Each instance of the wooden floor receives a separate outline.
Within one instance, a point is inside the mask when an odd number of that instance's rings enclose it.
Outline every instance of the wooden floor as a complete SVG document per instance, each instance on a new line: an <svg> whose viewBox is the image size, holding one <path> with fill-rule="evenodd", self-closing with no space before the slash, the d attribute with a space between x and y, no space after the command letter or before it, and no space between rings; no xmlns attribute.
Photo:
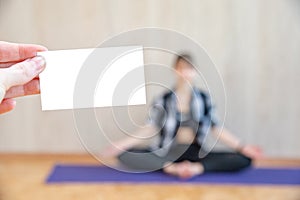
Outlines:
<svg viewBox="0 0 300 200"><path fill-rule="evenodd" d="M235 200L239 199L246 200L300 200L300 186L242 186L208 185L190 185L182 184L178 185L166 184L157 184L153 185L141 184L82 184L46 185L44 181L55 163L99 163L88 155L14 155L10 154L6 155L0 154L0 200L37 200L44 199L75 200L136 200L149 200L178 200L193 199L202 200ZM281 166L295 166L300 167L300 160L278 160L265 160L255 164L258 166L266 166L270 167Z"/></svg>

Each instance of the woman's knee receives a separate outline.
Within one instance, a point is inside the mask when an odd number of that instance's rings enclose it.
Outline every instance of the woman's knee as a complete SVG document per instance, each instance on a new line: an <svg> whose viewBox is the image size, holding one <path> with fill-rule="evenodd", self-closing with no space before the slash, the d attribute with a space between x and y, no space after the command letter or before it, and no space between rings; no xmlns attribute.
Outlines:
<svg viewBox="0 0 300 200"><path fill-rule="evenodd" d="M238 162L241 168L245 168L250 167L252 163L252 159L243 155L239 154L237 154L238 158L237 157L237 162Z"/></svg>

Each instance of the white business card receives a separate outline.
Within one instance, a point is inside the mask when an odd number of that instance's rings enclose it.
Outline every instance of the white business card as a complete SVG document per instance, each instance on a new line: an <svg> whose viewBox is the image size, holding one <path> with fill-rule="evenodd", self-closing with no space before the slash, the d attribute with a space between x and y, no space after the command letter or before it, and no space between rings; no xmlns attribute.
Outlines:
<svg viewBox="0 0 300 200"><path fill-rule="evenodd" d="M140 46L124 46L120 47L97 48L87 49L82 49L62 50L41 52L37 53L46 59L46 68L40 75L40 83L42 110L49 110L72 109L100 107L115 106L140 105L146 103L145 79L144 70L143 48Z"/></svg>

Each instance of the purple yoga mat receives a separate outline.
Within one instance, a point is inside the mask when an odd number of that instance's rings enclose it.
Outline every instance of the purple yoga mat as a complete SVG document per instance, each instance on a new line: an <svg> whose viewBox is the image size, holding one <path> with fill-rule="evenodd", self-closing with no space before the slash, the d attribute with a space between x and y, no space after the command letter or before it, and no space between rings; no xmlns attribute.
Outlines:
<svg viewBox="0 0 300 200"><path fill-rule="evenodd" d="M55 165L52 171L46 181L48 183L180 183L203 184L245 184L249 185L258 184L287 185L300 185L300 168L250 168L242 171L231 173L206 173L188 180L182 180L176 177L167 175L160 171L145 173L131 173L121 172L104 166L86 165Z"/></svg>

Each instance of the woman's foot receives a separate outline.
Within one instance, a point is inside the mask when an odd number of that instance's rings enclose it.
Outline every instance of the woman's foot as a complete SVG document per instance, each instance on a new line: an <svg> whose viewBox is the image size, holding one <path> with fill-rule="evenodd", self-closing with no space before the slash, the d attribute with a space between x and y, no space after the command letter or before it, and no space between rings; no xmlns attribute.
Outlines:
<svg viewBox="0 0 300 200"><path fill-rule="evenodd" d="M178 168L177 165L179 164L173 163L166 163L163 168L163 171L168 174L172 175L177 176L178 172Z"/></svg>
<svg viewBox="0 0 300 200"><path fill-rule="evenodd" d="M179 163L178 170L178 176L183 179L189 179L195 176L202 174L204 171L203 165L201 163L197 163L188 161L184 161L184 162Z"/></svg>
<svg viewBox="0 0 300 200"><path fill-rule="evenodd" d="M192 162L188 161L184 161L184 162L169 164L171 163L166 164L163 171L171 175L177 176L180 178L184 179L188 179L201 174L205 171L204 170L203 165L200 163Z"/></svg>

